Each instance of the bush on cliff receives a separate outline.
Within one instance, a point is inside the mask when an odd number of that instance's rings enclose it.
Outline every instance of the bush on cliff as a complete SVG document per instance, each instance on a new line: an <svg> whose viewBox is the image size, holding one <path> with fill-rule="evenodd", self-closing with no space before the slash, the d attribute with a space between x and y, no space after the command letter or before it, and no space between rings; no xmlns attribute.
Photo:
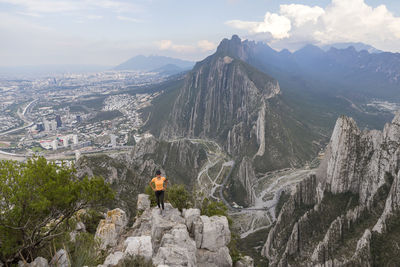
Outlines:
<svg viewBox="0 0 400 267"><path fill-rule="evenodd" d="M186 209L191 207L190 195L189 193L182 184L178 184L180 185L174 185L170 186L167 190L167 197L172 206L179 209L182 212L183 209Z"/></svg>
<svg viewBox="0 0 400 267"><path fill-rule="evenodd" d="M186 208L186 209L191 207L192 205L192 200L190 195L188 191L186 190L184 185L180 184L174 184L176 185L168 186L164 196L164 201L167 202L171 203L172 206L179 209L181 211ZM148 184L145 189L145 194L149 195L149 198L151 202L151 207L153 207L157 206L157 202L154 191L152 189Z"/></svg>
<svg viewBox="0 0 400 267"><path fill-rule="evenodd" d="M53 163L48 162L44 157L29 159L25 164L12 161L0 161L0 217L0 260L8 264L16 262L21 258L32 260L37 256L37 252L54 240L65 236L68 231L68 223L78 210L101 205L114 197L114 193L101 177L76 179L76 169L63 166L59 167Z"/></svg>

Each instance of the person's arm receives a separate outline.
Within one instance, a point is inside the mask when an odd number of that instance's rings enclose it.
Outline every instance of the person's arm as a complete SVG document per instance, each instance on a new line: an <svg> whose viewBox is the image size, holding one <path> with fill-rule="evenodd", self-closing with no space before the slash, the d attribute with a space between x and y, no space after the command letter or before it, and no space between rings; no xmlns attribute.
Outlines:
<svg viewBox="0 0 400 267"><path fill-rule="evenodd" d="M164 190L166 190L167 189L168 179L165 178L164 185Z"/></svg>

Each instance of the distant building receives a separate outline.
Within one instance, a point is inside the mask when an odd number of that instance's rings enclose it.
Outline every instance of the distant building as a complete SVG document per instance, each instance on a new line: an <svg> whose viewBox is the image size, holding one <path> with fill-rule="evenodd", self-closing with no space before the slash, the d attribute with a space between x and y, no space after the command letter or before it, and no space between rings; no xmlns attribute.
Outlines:
<svg viewBox="0 0 400 267"><path fill-rule="evenodd" d="M75 134L72 136L73 140L73 144L76 145L78 144L78 135Z"/></svg>
<svg viewBox="0 0 400 267"><path fill-rule="evenodd" d="M111 141L111 145L112 147L116 147L116 144L117 136L113 134L111 134L110 137Z"/></svg>
<svg viewBox="0 0 400 267"><path fill-rule="evenodd" d="M65 136L62 138L63 142L63 145L66 149L68 147L69 143L69 136Z"/></svg>
<svg viewBox="0 0 400 267"><path fill-rule="evenodd" d="M83 122L82 121L82 119L80 115L77 115L76 117L76 121L79 123Z"/></svg>
<svg viewBox="0 0 400 267"><path fill-rule="evenodd" d="M56 115L56 116L55 120L57 124L57 128L62 127L62 123L61 116L60 115Z"/></svg>
<svg viewBox="0 0 400 267"><path fill-rule="evenodd" d="M51 149L52 147L52 142L54 141L50 140L40 140L40 145L45 149Z"/></svg>
<svg viewBox="0 0 400 267"><path fill-rule="evenodd" d="M52 122L51 120L51 129L52 131L56 131L57 129L57 123L54 119Z"/></svg>
<svg viewBox="0 0 400 267"><path fill-rule="evenodd" d="M50 122L46 120L43 121L44 126L44 130L48 132L49 131L51 130L50 126Z"/></svg>
<svg viewBox="0 0 400 267"><path fill-rule="evenodd" d="M38 132L44 131L45 129L43 123L38 123L37 125L36 123L36 128Z"/></svg>
<svg viewBox="0 0 400 267"><path fill-rule="evenodd" d="M58 148L58 140L56 139L52 141L52 148L53 150L57 150Z"/></svg>

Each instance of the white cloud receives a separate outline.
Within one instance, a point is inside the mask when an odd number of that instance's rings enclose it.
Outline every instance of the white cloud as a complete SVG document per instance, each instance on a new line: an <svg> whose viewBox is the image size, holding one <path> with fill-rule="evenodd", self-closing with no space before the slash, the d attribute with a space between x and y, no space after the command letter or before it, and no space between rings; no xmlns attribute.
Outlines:
<svg viewBox="0 0 400 267"><path fill-rule="evenodd" d="M326 8L296 4L282 5L280 7L279 13L272 13L267 12L263 21L259 22L235 20L227 21L226 24L235 28L247 31L250 35L257 35L264 34L264 38L274 44L295 43L301 44L308 43L324 44L338 42L363 42L384 50L394 50L398 51L400 44L400 17L395 16L383 5L375 7L370 6L363 0L333 0Z"/></svg>
<svg viewBox="0 0 400 267"><path fill-rule="evenodd" d="M236 28L241 29L248 30L251 34L264 33L270 33L274 38L279 39L285 38L289 37L289 32L291 29L291 21L287 17L278 15L278 14L267 12L264 17L264 21L260 22L252 22L236 20L227 21L226 24Z"/></svg>
<svg viewBox="0 0 400 267"><path fill-rule="evenodd" d="M131 22L135 22L136 23L141 22L140 20L135 18L124 16L117 16L118 21L119 20Z"/></svg>
<svg viewBox="0 0 400 267"><path fill-rule="evenodd" d="M98 9L106 9L115 12L136 12L140 10L138 6L131 3L124 2L115 0L69 0L71 1L63 0L54 1L50 0L0 0L0 3L4 3L13 5L18 6L28 12L37 13L53 13L68 12L89 10Z"/></svg>
<svg viewBox="0 0 400 267"><path fill-rule="evenodd" d="M168 50L176 52L187 53L191 53L195 51L196 49L197 48L191 45L174 44L171 40L162 40L157 43L157 44L160 50Z"/></svg>
<svg viewBox="0 0 400 267"><path fill-rule="evenodd" d="M156 46L157 46L159 50L165 51L169 51L186 54L192 54L198 52L202 54L207 53L215 49L217 45L214 43L208 40L201 40L199 41L195 44L177 44L175 43L171 40L163 40L156 42Z"/></svg>
<svg viewBox="0 0 400 267"><path fill-rule="evenodd" d="M102 17L104 16L96 15L87 15L86 18L92 20L96 20L104 18Z"/></svg>
<svg viewBox="0 0 400 267"><path fill-rule="evenodd" d="M198 42L197 45L202 51L210 51L215 49L216 48L216 44L207 40L202 40Z"/></svg>
<svg viewBox="0 0 400 267"><path fill-rule="evenodd" d="M311 7L303 5L297 4L292 4L288 5L281 5L280 7L280 11L281 15L289 19L296 27L300 27L309 22L316 23L317 23L318 20L325 12L323 8L317 6Z"/></svg>

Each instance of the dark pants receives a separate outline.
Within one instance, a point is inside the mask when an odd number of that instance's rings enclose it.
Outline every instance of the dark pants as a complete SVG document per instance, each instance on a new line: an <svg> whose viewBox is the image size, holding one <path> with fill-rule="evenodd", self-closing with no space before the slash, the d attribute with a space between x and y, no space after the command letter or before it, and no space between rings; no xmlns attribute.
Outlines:
<svg viewBox="0 0 400 267"><path fill-rule="evenodd" d="M160 209L160 202L163 210L164 208L164 191L162 190L159 191L155 191L155 195L157 199L157 204Z"/></svg>

